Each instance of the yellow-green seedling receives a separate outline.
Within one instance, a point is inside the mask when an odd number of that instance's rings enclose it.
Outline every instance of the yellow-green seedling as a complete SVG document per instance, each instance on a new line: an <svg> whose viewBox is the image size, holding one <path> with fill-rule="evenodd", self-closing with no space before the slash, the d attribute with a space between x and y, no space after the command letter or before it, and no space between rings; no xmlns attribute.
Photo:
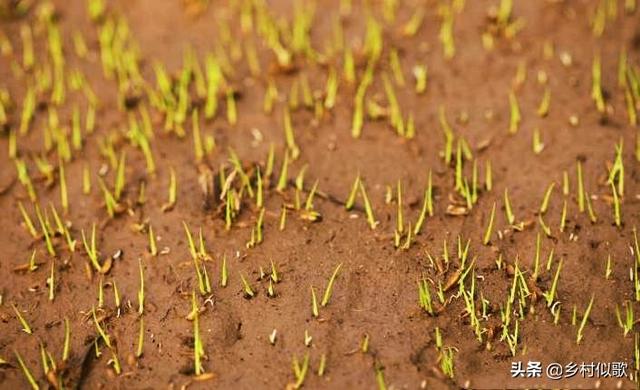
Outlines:
<svg viewBox="0 0 640 390"><path fill-rule="evenodd" d="M321 306L324 307L328 304L332 294L333 288L334 283L342 266L342 262L336 266L336 267L329 280L325 289L321 303Z"/></svg>

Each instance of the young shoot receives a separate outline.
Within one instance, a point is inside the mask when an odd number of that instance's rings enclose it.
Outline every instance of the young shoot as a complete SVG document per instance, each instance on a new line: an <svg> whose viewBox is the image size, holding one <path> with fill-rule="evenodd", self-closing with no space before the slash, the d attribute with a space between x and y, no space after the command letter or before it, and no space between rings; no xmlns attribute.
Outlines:
<svg viewBox="0 0 640 390"><path fill-rule="evenodd" d="M169 189L168 202L162 205L162 211L165 212L172 210L176 203L177 191L177 184L175 170L172 168L170 168L170 174Z"/></svg>
<svg viewBox="0 0 640 390"><path fill-rule="evenodd" d="M491 239L496 208L496 204L494 201L488 223L483 240L483 245L488 245Z"/></svg>
<svg viewBox="0 0 640 390"><path fill-rule="evenodd" d="M508 223L511 225L513 225L515 221L515 217L512 211L512 210L508 195L508 191L505 187L504 194L504 203L505 211Z"/></svg>
<svg viewBox="0 0 640 390"><path fill-rule="evenodd" d="M332 294L333 286L334 283L342 266L342 262L338 264L329 280L325 289L321 303L321 306L324 307L328 304Z"/></svg>
<svg viewBox="0 0 640 390"><path fill-rule="evenodd" d="M22 327L22 331L28 334L32 334L32 329L29 324L26 320L22 315L18 308L12 303L11 305L16 315L16 317L20 323Z"/></svg>
<svg viewBox="0 0 640 390"><path fill-rule="evenodd" d="M584 337L584 329L588 320L589 315L592 309L593 304L594 300L594 295L592 295L591 299L583 315L583 317L579 327L577 333L576 343L579 344Z"/></svg>
<svg viewBox="0 0 640 390"><path fill-rule="evenodd" d="M367 221L371 229L375 229L379 222L380 221L376 221L373 212L372 207L366 192L364 185L362 181L360 181L360 192L363 199L364 200L366 216L367 216Z"/></svg>

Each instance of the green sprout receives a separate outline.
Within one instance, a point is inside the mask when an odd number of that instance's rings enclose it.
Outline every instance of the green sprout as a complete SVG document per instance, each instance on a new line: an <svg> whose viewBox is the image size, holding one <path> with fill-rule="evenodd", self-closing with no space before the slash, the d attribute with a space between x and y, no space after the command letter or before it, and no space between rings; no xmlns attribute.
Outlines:
<svg viewBox="0 0 640 390"><path fill-rule="evenodd" d="M49 301L53 301L55 296L55 277L54 273L55 265L55 260L52 260L51 265L50 275L47 279L47 283L49 288L49 292L48 297Z"/></svg>
<svg viewBox="0 0 640 390"><path fill-rule="evenodd" d="M632 331L635 323L634 320L633 306L630 301L625 301L624 305L625 309L625 317L623 321L619 308L616 304L616 316L619 326L623 329L625 338L628 334L628 333Z"/></svg>
<svg viewBox="0 0 640 390"><path fill-rule="evenodd" d="M192 291L191 297L192 309L193 330L194 334L194 370L196 377L205 373L201 360L205 355L204 348L200 333L199 318L199 309L196 303L196 298L195 291Z"/></svg>
<svg viewBox="0 0 640 390"><path fill-rule="evenodd" d="M92 314L95 326L100 336L108 348L112 348L111 340L110 340L109 336L102 327L99 322L96 315L95 308L96 307L92 307Z"/></svg>
<svg viewBox="0 0 640 390"><path fill-rule="evenodd" d="M551 307L551 306L554 301L556 295L559 277L562 266L562 260L560 260L558 264L557 268L552 284L551 288L549 291L542 293L545 298L547 303L547 307Z"/></svg>
<svg viewBox="0 0 640 390"><path fill-rule="evenodd" d="M123 151L120 156L118 163L114 185L114 189L113 196L116 201L119 201L125 184L125 177L126 157L126 153Z"/></svg>
<svg viewBox="0 0 640 390"><path fill-rule="evenodd" d="M312 305L311 304L312 309L312 313L313 317L317 318L319 316L319 312L317 299L315 291L312 285L310 288L312 301L311 299Z"/></svg>
<svg viewBox="0 0 640 390"><path fill-rule="evenodd" d="M158 254L157 244L157 240L155 235L153 231L153 227L149 224L148 235L149 245L148 249L151 256L156 257Z"/></svg>
<svg viewBox="0 0 640 390"><path fill-rule="evenodd" d="M493 181L492 176L492 170L490 161L486 161L485 176L485 187L487 191L491 191L492 189L492 185Z"/></svg>
<svg viewBox="0 0 640 390"><path fill-rule="evenodd" d="M427 215L433 216L433 201L432 178L432 173L430 169L428 176L427 182L427 186L425 190L423 204L418 220L416 223L413 231L414 235L418 235L420 233L423 224Z"/></svg>
<svg viewBox="0 0 640 390"><path fill-rule="evenodd" d="M112 356L107 362L107 365L112 365L115 373L116 375L120 375L122 371L121 365L115 349L112 348L110 349Z"/></svg>
<svg viewBox="0 0 640 390"><path fill-rule="evenodd" d="M342 262L336 266L336 267L329 280L325 289L321 303L321 306L324 307L327 305L331 297L333 288L333 285L338 274L342 266Z"/></svg>
<svg viewBox="0 0 640 390"><path fill-rule="evenodd" d="M90 242L88 242L83 229L81 232L84 247L86 252L89 257L92 264L96 270L101 273L104 273L103 270L104 267L100 264L98 257L99 255L96 246L96 228L95 223L93 223L91 237Z"/></svg>
<svg viewBox="0 0 640 390"><path fill-rule="evenodd" d="M309 363L309 353L307 352L304 357L301 365L296 356L293 357L293 361L292 363L294 374L296 381L293 385L293 389L297 389L301 388L305 380L308 371Z"/></svg>
<svg viewBox="0 0 640 390"><path fill-rule="evenodd" d="M324 374L326 370L326 362L327 360L326 355L324 352L321 356L321 357L317 373L319 377L322 377Z"/></svg>
<svg viewBox="0 0 640 390"><path fill-rule="evenodd" d="M584 329L586 325L587 321L593 305L594 299L594 295L592 295L591 299L584 313L582 320L578 329L577 334L576 343L579 345L584 336Z"/></svg>
<svg viewBox="0 0 640 390"><path fill-rule="evenodd" d="M22 370L32 389L37 390L40 388L29 369L24 362L21 356L18 352L14 350L14 353Z"/></svg>
<svg viewBox="0 0 640 390"><path fill-rule="evenodd" d="M416 80L415 89L416 94L421 94L426 91L428 76L428 69L426 65L415 65L412 69L413 74Z"/></svg>
<svg viewBox="0 0 640 390"><path fill-rule="evenodd" d="M360 192L365 204L365 210L367 217L367 221L371 229L375 229L377 225L379 222L375 220L373 213L372 207L368 197L365 189L364 184L361 180L360 183Z"/></svg>
<svg viewBox="0 0 640 390"><path fill-rule="evenodd" d="M240 274L241 281L243 287L244 297L248 299L255 297L255 293L250 285L241 272Z"/></svg>
<svg viewBox="0 0 640 390"><path fill-rule="evenodd" d="M358 174L351 187L351 189L347 199L345 203L345 208L346 210L350 210L353 208L357 194L360 184L361 179L360 178L360 174Z"/></svg>
<svg viewBox="0 0 640 390"><path fill-rule="evenodd" d="M547 211L551 194L555 186L555 182L552 182L549 186L545 192L545 194L539 210L540 215L544 215Z"/></svg>
<svg viewBox="0 0 640 390"><path fill-rule="evenodd" d="M172 168L170 168L170 172L169 193L168 202L162 206L162 211L165 212L170 211L174 207L176 203L177 193L177 184L175 170Z"/></svg>
<svg viewBox="0 0 640 390"><path fill-rule="evenodd" d="M514 92L510 90L509 95L510 113L510 117L509 134L513 134L517 133L519 125L522 119L518 102Z"/></svg>
<svg viewBox="0 0 640 390"><path fill-rule="evenodd" d="M223 257L221 269L221 273L220 284L223 288L227 286L228 278L228 273L226 259L226 253Z"/></svg>
<svg viewBox="0 0 640 390"><path fill-rule="evenodd" d="M504 205L508 223L511 225L513 225L515 221L515 217L513 214L511 206L508 195L508 191L505 187L504 194Z"/></svg>
<svg viewBox="0 0 640 390"><path fill-rule="evenodd" d="M444 375L452 379L454 375L454 348L450 347L444 347L440 349L438 359L440 362L440 367Z"/></svg>
<svg viewBox="0 0 640 390"><path fill-rule="evenodd" d="M139 258L139 265L140 281L140 285L138 293L138 314L142 316L144 309L144 302L145 298L144 291L144 271L142 263L142 259Z"/></svg>
<svg viewBox="0 0 640 390"><path fill-rule="evenodd" d="M63 362L67 361L69 357L70 347L70 341L71 331L68 318L65 317L64 321L65 327L65 332L62 357Z"/></svg>
<svg viewBox="0 0 640 390"><path fill-rule="evenodd" d="M289 153L285 151L284 158L282 165L279 179L276 187L276 191L281 192L282 192L286 189L287 185L288 176L289 154Z"/></svg>
<svg viewBox="0 0 640 390"><path fill-rule="evenodd" d="M595 103L597 109L599 113L604 113L605 109L605 104L601 84L601 72L602 74L600 55L594 55L592 66L592 85L591 96Z"/></svg>
<svg viewBox="0 0 640 390"><path fill-rule="evenodd" d="M439 38L442 44L443 48L443 53L446 60L451 59L455 54L455 46L453 34L453 25L454 23L453 12L450 5L443 5L441 8L441 12L442 20L440 29L439 34Z"/></svg>
<svg viewBox="0 0 640 390"><path fill-rule="evenodd" d="M537 114L541 117L545 118L548 114L550 105L551 97L551 91L548 85L545 89L543 96L539 105L537 109Z"/></svg>
<svg viewBox="0 0 640 390"><path fill-rule="evenodd" d="M420 307L424 309L429 315L434 315L434 312L431 297L426 279L418 280L419 303Z"/></svg>
<svg viewBox="0 0 640 390"><path fill-rule="evenodd" d="M16 316L20 323L22 327L22 331L23 331L28 334L32 334L32 329L26 320L22 315L17 307L12 303L11 305L16 315Z"/></svg>
<svg viewBox="0 0 640 390"><path fill-rule="evenodd" d="M290 153L293 160L297 159L300 153L300 150L298 146L295 141L295 137L293 128L291 122L291 116L289 108L285 108L283 116L284 130L286 143Z"/></svg>
<svg viewBox="0 0 640 390"><path fill-rule="evenodd" d="M496 204L494 201L492 208L492 210L490 215L489 220L485 233L483 240L483 245L488 245L491 239L491 237L493 229L494 218L495 216Z"/></svg>
<svg viewBox="0 0 640 390"><path fill-rule="evenodd" d="M614 220L617 227L621 227L621 206L619 197L616 189L612 182L611 186L613 197L613 206Z"/></svg>

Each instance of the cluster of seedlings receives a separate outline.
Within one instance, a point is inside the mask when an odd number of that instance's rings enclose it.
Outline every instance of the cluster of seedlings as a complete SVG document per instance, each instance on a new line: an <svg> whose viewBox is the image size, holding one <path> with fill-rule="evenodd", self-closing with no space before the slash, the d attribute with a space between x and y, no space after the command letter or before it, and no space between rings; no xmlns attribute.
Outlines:
<svg viewBox="0 0 640 390"><path fill-rule="evenodd" d="M640 370L640 342L635 326L634 309L640 301L640 248L629 205L634 195L625 185L640 158L640 133L634 133L632 154L625 147L629 137L621 136L603 170L585 166L583 157L548 182L533 213L524 211L524 205L491 161L491 140L478 145L457 126L469 120L464 113L452 120L452 110L438 103L435 123L429 125L429 143L438 145L438 166L423 171L417 208L407 195L411 184L401 179L386 184L384 196L377 196L375 172L353 172L341 194L326 192L304 152L312 146L298 117L303 114L313 128L332 121L338 108L348 107L351 124L342 126L351 143L365 142L383 124L404 144L417 143L427 125L403 101L429 93L433 74L425 62L410 63L403 50L393 45L396 39L415 40L432 12L438 22L438 56L452 62L467 43L456 40L455 25L468 6L465 0L430 1L438 7L415 6L407 20L397 0L382 0L379 7L352 4L352 0L341 0L328 37L319 45L312 32L320 3L295 1L292 18L280 18L264 0L233 0L229 6L233 20L220 19L214 49L203 54L188 46L179 69L171 72L161 61L144 61L126 18L108 8L105 0L86 1L91 33L62 27L63 15L50 1L20 1L2 8L3 18L15 18L16 37L0 30L0 54L10 67L2 70L0 85L0 132L7 147L4 170L15 170L16 186L0 190L0 197L11 196L22 226L21 239L30 237L34 243L13 272L46 278L48 304L55 306L70 268L83 268L86 289L98 293L94 304L83 312L83 324L60 318L65 333L61 344L39 342L43 376L23 358L26 352L16 340L14 356L0 355L0 371L16 365L34 390L45 384L59 390L74 385L69 364L73 328L92 323L91 354L118 375L123 375L124 342L109 330L124 316L135 316L139 329L134 352L126 359L134 368L151 348L145 346L147 274L163 255L190 256L191 278L183 301L192 333L191 374L198 381L214 379L215 357L209 356L202 325L216 288L236 288L247 301L262 293L277 300L283 276L276 259L249 274L235 269L227 254L208 250L202 223L186 220L171 230L185 236L188 252L175 254L158 236L163 216L193 202L201 202L208 218L216 220L231 234L244 234L242 250L253 251L269 239L280 240L293 218L310 230L322 228L330 204L339 207L364 230L400 252L426 259L421 272L414 275L415 305L434 340L438 376L454 379L461 349L442 340L447 330L433 325L438 317L459 315L482 349L507 351L511 357L527 353L523 327L538 320L538 311L546 311L554 326L569 322L574 329L576 347L588 341L592 312L606 310L597 291L570 307L565 299L566 257L555 252L558 241L579 246L576 222L633 234L628 259L607 256L599 276L606 280L626 278L613 272L617 261L630 271L623 300L607 306L625 339L634 336L631 378ZM640 67L630 51L620 49L615 90L603 71L603 55L596 51L591 59L591 108L600 119L626 113L624 127L635 127L640 106ZM522 95L530 70L524 61L519 64L512 84L499 90L504 98L501 135L509 139L521 137L528 116L537 116L542 124L553 108L551 74L540 68L535 81L539 94L533 107ZM122 296L112 269L121 266L122 251L108 256L102 248L106 226L119 220L134 220L134 231L146 244L146 253L137 253L137 308ZM242 96L264 90L259 110L280 126L264 154L242 157L212 127L214 120L230 132L241 131L248 110ZM488 53L516 40L527 22L515 14L513 0L494 0L478 43ZM317 272L327 281L323 289L307 282L297 293L308 289L310 320L321 321L335 288L348 289L341 277L353 264L339 258ZM596 40L625 16L636 17L636 0L625 0L621 11L616 0L595 1L588 26ZM291 357L293 374L285 380L290 388L301 388L312 372L321 378L332 369L330 355L309 350ZM475 218L482 223L472 234L426 243L430 220ZM11 323L34 338L30 320L38 314L17 303L13 290L0 292L0 308L7 300L15 318ZM160 149L172 143L189 144L191 166L167 166ZM487 256L506 287L501 297L487 292L484 281L487 268L477 265ZM504 251L502 244L524 231L534 231L533 253ZM383 362L370 352L371 337L365 333L358 350L375 358L372 375L380 389L387 389ZM529 159L548 151L551 145L541 129L534 128ZM356 45L349 43L345 29L348 18L362 20L364 29ZM545 58L559 57L564 66L571 66L573 58L547 41L543 50ZM117 123L107 129L105 107L116 107ZM192 13L206 12L206 1L184 2ZM100 91L91 82L98 77L108 81L109 92ZM197 183L185 182L183 172L196 167ZM245 86L243 68L260 88ZM99 203L99 208L79 217L78 210ZM89 154L97 152L100 166L90 166ZM279 333L274 328L267 341L275 346ZM305 328L303 342L309 348L313 338ZM579 126L578 115L570 116L569 125ZM597 186L588 177L604 176ZM159 203L158 213L143 212ZM258 129L251 136L262 141L263 135ZM148 194L150 185L163 191Z"/></svg>

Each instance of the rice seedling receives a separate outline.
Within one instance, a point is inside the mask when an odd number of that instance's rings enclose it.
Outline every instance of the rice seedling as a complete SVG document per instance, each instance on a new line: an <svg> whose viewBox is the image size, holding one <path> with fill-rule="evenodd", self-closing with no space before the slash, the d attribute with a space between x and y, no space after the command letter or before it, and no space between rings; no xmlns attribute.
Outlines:
<svg viewBox="0 0 640 390"><path fill-rule="evenodd" d="M515 221L515 217L512 211L512 210L508 195L508 191L505 187L504 194L504 204L507 220L510 225L514 225Z"/></svg>
<svg viewBox="0 0 640 390"><path fill-rule="evenodd" d="M240 274L241 281L242 283L244 296L246 299L250 299L254 297L255 293L250 285L241 272Z"/></svg>
<svg viewBox="0 0 640 390"><path fill-rule="evenodd" d="M96 315L95 309L96 308L92 306L92 314L94 322L95 325L99 335L107 347L111 349L112 347L111 340L109 336L102 327L99 322Z"/></svg>
<svg viewBox="0 0 640 390"><path fill-rule="evenodd" d="M363 337L360 344L360 348L361 352L366 354L369 350L369 344L370 338L369 334L365 333L363 336Z"/></svg>
<svg viewBox="0 0 640 390"><path fill-rule="evenodd" d="M547 86L544 91L543 96L541 100L537 109L537 115L543 118L547 116L549 111L551 99L551 91L549 87Z"/></svg>
<svg viewBox="0 0 640 390"><path fill-rule="evenodd" d="M557 291L558 282L560 273L562 266L562 258L558 263L557 269L556 270L551 287L548 291L543 293L543 295L545 298L547 303L547 307L551 307L554 301ZM549 267L547 267L548 271Z"/></svg>
<svg viewBox="0 0 640 390"><path fill-rule="evenodd" d="M438 360L440 364L440 367L444 375L450 378L454 378L454 361L455 349L452 347L442 347L439 351Z"/></svg>
<svg viewBox="0 0 640 390"><path fill-rule="evenodd" d="M342 266L342 263L339 263L336 267L329 280L325 289L321 303L321 306L324 307L328 304L332 294L333 289L333 285L335 281Z"/></svg>
<svg viewBox="0 0 640 390"><path fill-rule="evenodd" d="M55 290L56 286L55 281L55 276L54 272L55 266L55 260L52 260L51 265L50 271L50 275L47 279L48 291L48 297L49 301L53 301L55 297Z"/></svg>
<svg viewBox="0 0 640 390"><path fill-rule="evenodd" d="M596 54L593 59L592 66L592 85L591 96L595 103L597 109L599 113L604 113L605 109L605 104L602 90L601 81L602 76L601 75L602 71L601 66L600 54Z"/></svg>
<svg viewBox="0 0 640 390"><path fill-rule="evenodd" d="M36 214L38 218L45 241L48 252L50 256L54 257L56 256L56 252L54 248L50 231L52 231L43 217L42 213L38 205L36 203Z"/></svg>
<svg viewBox="0 0 640 390"><path fill-rule="evenodd" d="M107 187L102 178L98 177L98 181L103 193L105 207L110 218L113 218L120 208L120 206L111 192Z"/></svg>
<svg viewBox="0 0 640 390"><path fill-rule="evenodd" d="M433 201L432 178L432 173L430 169L428 176L427 183L424 195L423 205L418 219L416 223L413 231L414 235L420 234L423 225L427 215L433 216Z"/></svg>
<svg viewBox="0 0 640 390"><path fill-rule="evenodd" d="M63 345L62 360L64 362L68 361L70 350L70 344L71 330L68 318L65 317L64 321L65 333Z"/></svg>
<svg viewBox="0 0 640 390"><path fill-rule="evenodd" d="M367 89L373 80L372 69L370 65L370 62L358 86L354 100L354 111L352 121L351 132L352 138L359 138L361 134L364 120L364 99Z"/></svg>
<svg viewBox="0 0 640 390"><path fill-rule="evenodd" d="M148 230L148 240L149 242L148 249L151 256L156 257L158 254L157 243L157 239L154 233L153 228L150 224Z"/></svg>
<svg viewBox="0 0 640 390"><path fill-rule="evenodd" d="M551 229L545 222L540 213L538 216L538 222L540 225L540 226L547 237L552 237L552 233Z"/></svg>
<svg viewBox="0 0 640 390"><path fill-rule="evenodd" d="M292 159L295 160L297 159L300 153L300 150L296 142L293 128L291 122L291 117L290 110L287 108L284 109L283 117L285 140L290 154Z"/></svg>
<svg viewBox="0 0 640 390"><path fill-rule="evenodd" d="M443 54L445 59L451 59L455 54L455 46L453 33L454 23L454 19L453 12L450 5L442 5L439 10L442 19L440 28L439 33L439 38L442 44L443 48Z"/></svg>
<svg viewBox="0 0 640 390"><path fill-rule="evenodd" d="M611 182L611 186L613 197L613 211L615 224L617 227L621 227L621 203L615 187Z"/></svg>
<svg viewBox="0 0 640 390"><path fill-rule="evenodd" d="M351 187L350 193L349 194L345 203L345 208L346 210L350 210L353 208L358 191L360 187L360 174L358 174Z"/></svg>
<svg viewBox="0 0 640 390"><path fill-rule="evenodd" d="M311 308L312 306L312 313L313 317L317 318L319 315L318 305L315 291L312 285L310 288L311 292L312 302Z"/></svg>
<svg viewBox="0 0 640 390"><path fill-rule="evenodd" d="M563 207L561 215L560 226L559 228L560 232L564 232L564 231L566 224L567 206L567 202L565 199L563 202Z"/></svg>
<svg viewBox="0 0 640 390"><path fill-rule="evenodd" d="M177 183L175 171L173 168L170 168L170 177L169 186L168 199L167 203L163 204L161 210L165 212L172 210L176 203L177 193Z"/></svg>
<svg viewBox="0 0 640 390"><path fill-rule="evenodd" d="M14 353L19 364L25 377L29 383L32 389L37 390L40 388L37 382L34 378L33 375L29 369L24 362L21 356L18 352L14 350Z"/></svg>
<svg viewBox="0 0 640 390"><path fill-rule="evenodd" d="M540 132L538 128L534 128L533 139L533 150L534 154L540 154L543 150L545 146L543 142L541 141L541 137Z"/></svg>
<svg viewBox="0 0 640 390"><path fill-rule="evenodd" d="M293 388L297 389L301 388L305 381L309 366L309 354L310 353L306 352L301 364L295 354L292 361L292 363L295 379L295 383L293 383Z"/></svg>
<svg viewBox="0 0 640 390"><path fill-rule="evenodd" d="M28 334L32 334L32 329L29 324L20 312L16 305L12 303L11 305L16 315L16 317L20 323L22 327L22 331Z"/></svg>
<svg viewBox="0 0 640 390"><path fill-rule="evenodd" d="M326 370L326 366L327 362L326 354L323 353L321 356L319 366L317 371L317 375L320 377L323 377Z"/></svg>
<svg viewBox="0 0 640 390"><path fill-rule="evenodd" d="M492 187L493 179L492 170L490 161L486 161L485 174L485 187L487 191L491 191L493 186Z"/></svg>
<svg viewBox="0 0 640 390"><path fill-rule="evenodd" d="M14 159L18 175L18 179L27 192L28 195L31 202L36 202L37 198L36 192L33 186L31 178L30 178L26 164L24 160L18 159Z"/></svg>
<svg viewBox="0 0 640 390"><path fill-rule="evenodd" d="M282 164L281 170L278 182L276 187L276 191L281 192L282 192L286 189L288 180L288 173L289 157L289 153L285 150L284 156L284 160Z"/></svg>
<svg viewBox="0 0 640 390"><path fill-rule="evenodd" d="M423 309L430 315L434 315L433 305L432 304L431 297L426 279L423 279L418 281L419 302L419 306Z"/></svg>
<svg viewBox="0 0 640 390"><path fill-rule="evenodd" d="M552 182L547 188L544 195L539 211L540 215L544 215L548 209L550 198L551 195L555 186L555 182Z"/></svg>
<svg viewBox="0 0 640 390"><path fill-rule="evenodd" d="M509 134L513 134L517 133L521 120L521 114L518 102L514 92L510 90L509 94L510 114Z"/></svg>
<svg viewBox="0 0 640 390"><path fill-rule="evenodd" d="M630 301L625 301L624 306L624 310L625 316L623 320L622 316L620 312L620 309L617 304L615 308L616 314L616 318L619 325L624 331L624 337L626 337L633 329L635 323L634 318L633 307Z"/></svg>
<svg viewBox="0 0 640 390"><path fill-rule="evenodd" d="M144 271L141 258L138 259L139 266L140 280L140 284L138 292L138 315L142 315L144 311L145 292L144 283Z"/></svg>
<svg viewBox="0 0 640 390"><path fill-rule="evenodd" d="M623 140L621 139L619 143L615 145L615 150L616 150L614 163L609 173L608 179L608 183L615 184L617 185L617 190L619 195L622 196L624 195L624 167L622 154L623 152Z"/></svg>
<svg viewBox="0 0 640 390"><path fill-rule="evenodd" d="M483 239L483 243L484 245L488 245L491 239L491 237L493 229L494 218L495 216L496 204L494 201L492 208L491 214L490 215L489 220Z"/></svg>
<svg viewBox="0 0 640 390"><path fill-rule="evenodd" d="M590 312L591 312L594 300L594 295L592 295L591 299L584 313L579 327L577 333L576 344L580 344L581 341L584 337L584 329L586 325Z"/></svg>
<svg viewBox="0 0 640 390"><path fill-rule="evenodd" d="M312 341L313 339L313 337L309 334L308 329L305 329L304 338L304 345L307 347L311 346Z"/></svg>
<svg viewBox="0 0 640 390"><path fill-rule="evenodd" d="M96 271L103 274L107 272L110 266L110 264L107 260L104 264L100 264L99 258L99 254L96 245L96 227L94 222L92 225L91 237L89 241L88 241L83 228L81 231L82 238L85 251L89 257L90 260Z"/></svg>
<svg viewBox="0 0 640 390"><path fill-rule="evenodd" d="M412 68L412 72L415 79L415 92L418 94L422 94L426 91L428 78L428 69L426 65L416 65Z"/></svg>
<svg viewBox="0 0 640 390"><path fill-rule="evenodd" d="M205 357L204 345L203 344L200 333L199 316L199 309L196 303L195 291L192 291L191 298L192 310L191 312L193 325L194 343L194 372L196 376L202 375L205 371L202 365L202 358Z"/></svg>
<svg viewBox="0 0 640 390"><path fill-rule="evenodd" d="M612 274L612 261L611 256L612 255L608 254L606 263L605 274L605 279L608 280L609 280Z"/></svg>
<svg viewBox="0 0 640 390"><path fill-rule="evenodd" d="M360 193L362 197L364 202L366 215L367 217L367 221L371 229L375 229L379 222L375 220L373 213L372 207L366 192L366 190L362 181L360 181Z"/></svg>
<svg viewBox="0 0 640 390"><path fill-rule="evenodd" d="M226 287L228 282L228 273L226 259L226 253L223 257L221 268L221 271L220 284L222 287Z"/></svg>
<svg viewBox="0 0 640 390"><path fill-rule="evenodd" d="M384 376L384 369L381 365L376 365L375 368L376 377L376 381L379 390L387 390L387 387Z"/></svg>
<svg viewBox="0 0 640 390"><path fill-rule="evenodd" d="M37 238L38 234L36 230L30 217L26 211L22 203L23 202L18 201L18 207L22 216L24 223L24 225L32 236L32 237Z"/></svg>
<svg viewBox="0 0 640 390"><path fill-rule="evenodd" d="M116 351L115 349L110 349L111 353L111 357L112 358L107 361L107 365L111 365L116 375L120 375L122 371L121 365Z"/></svg>

